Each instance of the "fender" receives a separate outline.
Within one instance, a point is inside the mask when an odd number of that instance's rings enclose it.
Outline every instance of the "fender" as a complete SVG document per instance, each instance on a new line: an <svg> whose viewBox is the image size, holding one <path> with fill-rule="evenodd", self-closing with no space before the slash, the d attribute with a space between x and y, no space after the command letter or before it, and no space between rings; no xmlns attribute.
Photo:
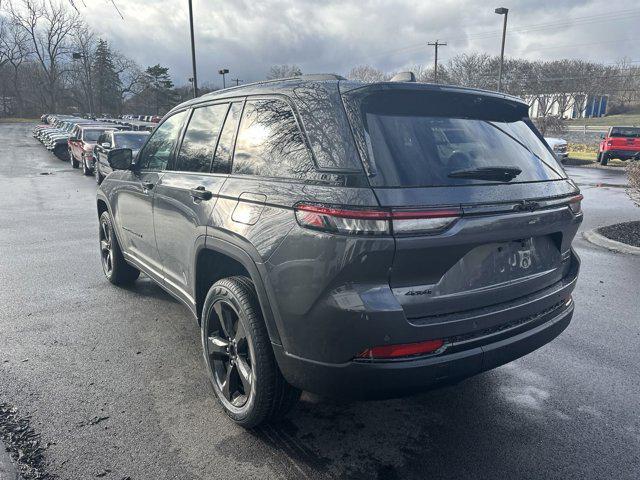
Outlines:
<svg viewBox="0 0 640 480"><path fill-rule="evenodd" d="M203 249L211 250L228 256L239 262L248 272L255 286L270 340L273 344L282 345L280 330L282 326L276 313L276 305L269 293L265 270L258 253L252 245L248 245L219 230L213 230L209 228L206 236L200 238L197 246L194 262L194 276L197 275L195 262Z"/></svg>

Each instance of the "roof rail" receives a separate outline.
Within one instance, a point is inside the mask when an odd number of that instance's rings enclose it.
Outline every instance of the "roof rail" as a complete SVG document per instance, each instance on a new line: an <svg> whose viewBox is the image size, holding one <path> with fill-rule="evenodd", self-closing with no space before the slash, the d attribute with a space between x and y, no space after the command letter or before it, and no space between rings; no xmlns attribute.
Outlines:
<svg viewBox="0 0 640 480"><path fill-rule="evenodd" d="M212 96L224 91L225 92L243 88L243 87L260 85L285 81L296 80L321 81L332 80L348 80L344 77L337 74L301 74L303 75L288 77L257 81L241 85L233 86L211 92L204 95L202 97Z"/></svg>

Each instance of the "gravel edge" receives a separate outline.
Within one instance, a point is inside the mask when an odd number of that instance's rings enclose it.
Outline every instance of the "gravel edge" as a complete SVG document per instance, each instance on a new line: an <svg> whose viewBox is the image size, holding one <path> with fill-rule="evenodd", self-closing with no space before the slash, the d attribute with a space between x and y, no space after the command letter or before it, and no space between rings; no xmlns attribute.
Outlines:
<svg viewBox="0 0 640 480"><path fill-rule="evenodd" d="M6 403L0 403L0 445L13 460L13 470L19 472L18 479L31 480L53 480L55 476L45 471L46 464L44 458L45 447L41 446L40 437L30 426L30 417L22 416L15 407Z"/></svg>
<svg viewBox="0 0 640 480"><path fill-rule="evenodd" d="M583 237L591 243L615 252L630 254L635 255L640 255L640 247L633 246L607 238L597 232L597 229L596 229L583 232Z"/></svg>
<svg viewBox="0 0 640 480"><path fill-rule="evenodd" d="M8 452L8 450L0 440L0 480L21 480L21 478L17 471L13 462Z"/></svg>

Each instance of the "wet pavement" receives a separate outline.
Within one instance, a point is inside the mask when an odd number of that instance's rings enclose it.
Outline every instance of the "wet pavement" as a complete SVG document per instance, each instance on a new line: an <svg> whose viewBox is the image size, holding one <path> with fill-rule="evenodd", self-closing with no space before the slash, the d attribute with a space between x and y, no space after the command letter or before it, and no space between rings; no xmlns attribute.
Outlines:
<svg viewBox="0 0 640 480"><path fill-rule="evenodd" d="M31 124L0 124L0 403L12 404L42 439L46 471L63 479L169 479L250 478L425 479L525 478L640 479L640 300L636 291L640 280L640 257L612 253L576 237L575 245L584 265L575 295L576 310L572 324L558 339L526 357L456 385L414 397L388 401L340 403L306 395L285 422L252 432L242 430L225 417L212 395L201 357L198 327L185 308L144 277L129 289L114 288L103 277L98 254L94 180L49 154L30 135ZM583 188L584 229L640 218L640 212L625 195L623 172L570 167L566 170Z"/></svg>

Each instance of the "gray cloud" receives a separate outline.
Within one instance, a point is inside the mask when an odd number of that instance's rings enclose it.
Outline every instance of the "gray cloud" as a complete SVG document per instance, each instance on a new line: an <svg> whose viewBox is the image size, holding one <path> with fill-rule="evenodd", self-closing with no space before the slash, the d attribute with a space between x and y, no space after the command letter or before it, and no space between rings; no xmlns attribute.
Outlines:
<svg viewBox="0 0 640 480"><path fill-rule="evenodd" d="M407 65L432 63L434 53L425 43L439 38L449 44L441 50L442 61L461 52L476 50L499 54L501 19L492 11L500 2L452 0L336 0L318 1L308 0L216 1L194 0L198 73L201 82L220 82L216 71L223 66L231 69L231 77L250 81L263 78L271 65L284 63L297 64L306 72L328 72L347 73L353 66L366 63L387 70L395 70ZM635 26L640 19L640 7L635 0L618 0L614 9L610 9L610 2L589 0L511 0L503 4L510 8L506 54L512 56L546 59L567 57L612 62L624 57L637 60L636 46L640 38ZM80 12L102 37L143 65L161 64L169 66L176 83L183 84L190 75L190 59L187 0L115 0L124 16L123 21L107 0L86 0ZM623 11L621 16L607 19L584 18ZM573 19L577 19L576 24L543 28Z"/></svg>

